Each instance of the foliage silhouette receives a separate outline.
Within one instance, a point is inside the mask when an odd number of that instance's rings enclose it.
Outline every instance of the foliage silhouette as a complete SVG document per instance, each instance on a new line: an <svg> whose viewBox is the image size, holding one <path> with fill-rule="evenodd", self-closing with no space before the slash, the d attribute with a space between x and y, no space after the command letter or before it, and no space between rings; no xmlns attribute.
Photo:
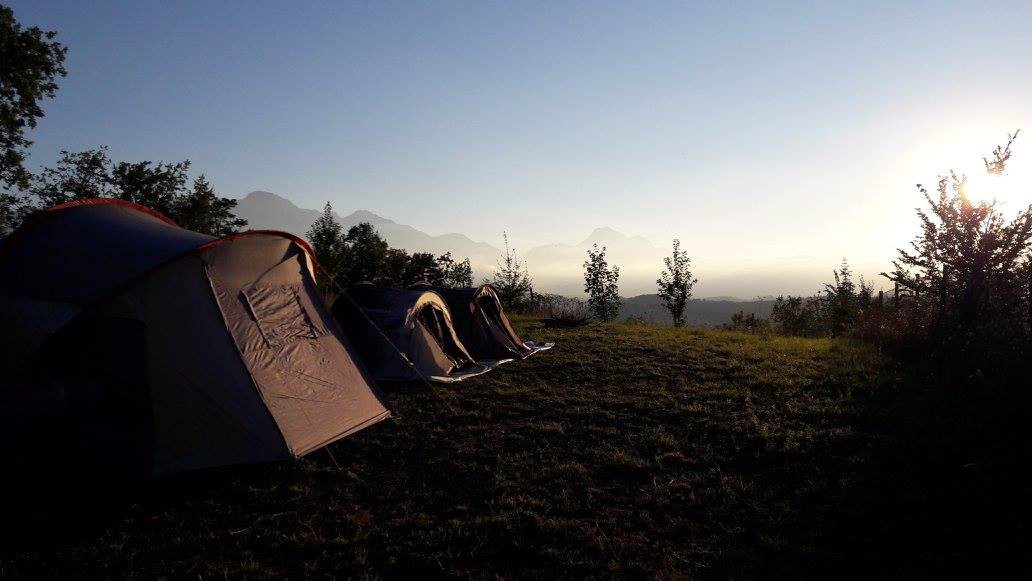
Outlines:
<svg viewBox="0 0 1032 581"><path fill-rule="evenodd" d="M610 268L606 259L606 246L600 248L595 243L592 248L587 250L588 258L583 265L584 269L585 291L589 297L587 302L588 308L595 319L602 321L612 321L618 316L621 301L618 292L619 266L614 266Z"/></svg>

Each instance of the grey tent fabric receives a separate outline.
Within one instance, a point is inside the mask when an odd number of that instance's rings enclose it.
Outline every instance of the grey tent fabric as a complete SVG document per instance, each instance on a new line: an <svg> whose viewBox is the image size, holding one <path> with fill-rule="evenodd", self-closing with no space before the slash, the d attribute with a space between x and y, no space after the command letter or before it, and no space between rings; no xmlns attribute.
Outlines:
<svg viewBox="0 0 1032 581"><path fill-rule="evenodd" d="M396 289L361 282L335 301L332 311L348 336L352 338L361 357L376 379L386 381L410 381L422 377L439 382L454 382L487 372L490 367L477 364L455 333L450 312L443 298L435 292Z"/></svg>
<svg viewBox="0 0 1032 581"><path fill-rule="evenodd" d="M409 288L414 290L433 291L440 295L447 303L451 313L457 335L477 362L485 364L525 358L539 351L551 348L552 344L526 341L519 336L505 315L502 303L495 289L489 284L471 288L449 288L432 286L425 283L419 283Z"/></svg>
<svg viewBox="0 0 1032 581"><path fill-rule="evenodd" d="M6 239L0 252L0 296L13 299L0 302L4 349L17 344L16 355L0 359L0 384L19 386L0 392L0 406L27 411L79 418L93 435L105 424L105 446L129 448L147 441L146 449L127 455L153 475L223 465L277 460L302 455L390 416L369 376L318 295L313 282L314 263L305 242L285 233L255 231L217 239L181 229L151 210L118 201L100 200L59 206L24 225ZM105 414L118 419L98 423Z"/></svg>
<svg viewBox="0 0 1032 581"><path fill-rule="evenodd" d="M33 216L6 238L0 249L0 325L7 331L0 336L0 369L15 367L41 345L43 341L88 306L155 267L215 238L180 228L164 217L148 209L116 200L81 200L56 207Z"/></svg>

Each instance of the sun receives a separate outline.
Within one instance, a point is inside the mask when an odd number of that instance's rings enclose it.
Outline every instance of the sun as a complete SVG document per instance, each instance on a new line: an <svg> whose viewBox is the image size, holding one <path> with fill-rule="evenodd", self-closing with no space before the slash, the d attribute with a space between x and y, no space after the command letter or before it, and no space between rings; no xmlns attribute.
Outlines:
<svg viewBox="0 0 1032 581"><path fill-rule="evenodd" d="M974 168L967 174L967 182L966 193L972 201L998 202L1001 206L1009 210L1018 210L1023 209L1032 204L1032 173L1016 165L1008 168L1003 175L992 175L985 171L984 167Z"/></svg>

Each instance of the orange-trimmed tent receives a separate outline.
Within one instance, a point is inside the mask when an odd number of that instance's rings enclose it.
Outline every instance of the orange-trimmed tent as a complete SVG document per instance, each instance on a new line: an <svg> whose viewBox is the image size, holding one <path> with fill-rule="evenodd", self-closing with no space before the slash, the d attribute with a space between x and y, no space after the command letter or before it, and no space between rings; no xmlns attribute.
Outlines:
<svg viewBox="0 0 1032 581"><path fill-rule="evenodd" d="M312 278L316 265L306 242L283 232L255 231L216 238L182 229L160 213L112 198L69 202L37 214L0 243L0 408L9 415L0 421L15 422L38 413L58 420L67 436L106 450L143 473L166 473L212 466L277 460L302 455L381 420L389 414L349 343L320 300Z"/></svg>

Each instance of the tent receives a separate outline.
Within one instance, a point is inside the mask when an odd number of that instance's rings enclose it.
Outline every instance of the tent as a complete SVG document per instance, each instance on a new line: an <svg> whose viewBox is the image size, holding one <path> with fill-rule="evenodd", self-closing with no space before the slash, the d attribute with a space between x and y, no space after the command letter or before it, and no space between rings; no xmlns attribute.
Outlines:
<svg viewBox="0 0 1032 581"><path fill-rule="evenodd" d="M431 291L405 290L378 286L368 283L360 283L336 300L332 308L333 313L349 337L353 339L364 362L378 380L393 381L415 380L422 376L437 382L455 382L486 372L491 368L477 364L455 333L447 304L439 294Z"/></svg>
<svg viewBox="0 0 1032 581"><path fill-rule="evenodd" d="M419 283L409 288L416 290L431 290L443 297L451 312L456 332L468 350L478 362L488 364L527 357L539 351L551 348L554 345L524 341L514 329L506 316L500 299L494 288L488 284L473 288L448 288L432 286L426 283Z"/></svg>
<svg viewBox="0 0 1032 581"><path fill-rule="evenodd" d="M214 466L278 460L306 454L389 416L372 382L317 293L313 282L314 260L306 241L275 231L253 231L216 238L182 229L160 213L121 200L93 199L62 204L34 216L0 244L0 413L4 428L24 417L49 417L68 438L93 443L92 449L120 466L142 473L160 474Z"/></svg>

